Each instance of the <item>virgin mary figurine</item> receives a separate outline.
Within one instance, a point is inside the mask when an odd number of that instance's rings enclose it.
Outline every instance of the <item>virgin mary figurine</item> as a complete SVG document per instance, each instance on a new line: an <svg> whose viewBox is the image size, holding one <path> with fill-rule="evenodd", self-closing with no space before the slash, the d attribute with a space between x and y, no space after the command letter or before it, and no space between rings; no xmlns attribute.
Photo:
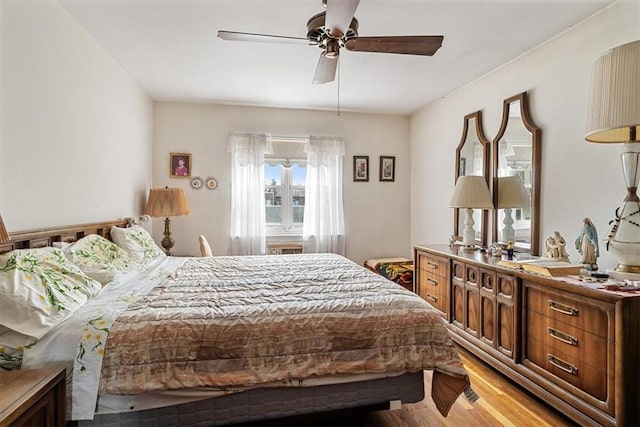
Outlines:
<svg viewBox="0 0 640 427"><path fill-rule="evenodd" d="M575 242L575 247L582 256L582 262L587 270L598 271L597 260L599 256L599 247L596 227L588 217L583 219L584 224L580 233Z"/></svg>

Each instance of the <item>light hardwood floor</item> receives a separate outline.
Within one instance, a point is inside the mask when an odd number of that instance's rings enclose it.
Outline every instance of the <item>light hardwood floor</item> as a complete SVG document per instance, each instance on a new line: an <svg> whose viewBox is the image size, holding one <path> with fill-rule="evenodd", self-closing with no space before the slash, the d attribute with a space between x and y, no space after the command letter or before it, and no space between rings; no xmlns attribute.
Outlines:
<svg viewBox="0 0 640 427"><path fill-rule="evenodd" d="M326 427L333 426L356 427L434 427L519 426L525 427L540 426L570 426L575 424L548 406L520 388L480 360L463 349L458 349L470 378L473 389L480 397L474 404L470 403L462 396L455 402L446 418L441 416L429 395L431 384L431 372L425 372L426 398L421 402L403 405L401 409L392 411L388 410L312 421L300 421L250 424L262 427L273 425L284 426L301 426Z"/></svg>
<svg viewBox="0 0 640 427"><path fill-rule="evenodd" d="M498 373L476 357L459 348L459 351L471 380L472 388L480 397L473 405L463 397L458 398L446 418L441 416L429 396L431 372L425 373L425 386L428 394L422 402L404 405L399 411L381 411L363 415L351 425L379 427L422 426L450 426L454 427L489 426L569 426L575 424Z"/></svg>

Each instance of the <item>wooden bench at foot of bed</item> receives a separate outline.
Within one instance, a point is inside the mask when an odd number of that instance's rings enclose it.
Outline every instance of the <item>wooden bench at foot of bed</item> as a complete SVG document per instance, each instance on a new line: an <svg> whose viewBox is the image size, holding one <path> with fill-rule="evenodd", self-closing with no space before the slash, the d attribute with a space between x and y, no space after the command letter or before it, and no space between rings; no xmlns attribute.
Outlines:
<svg viewBox="0 0 640 427"><path fill-rule="evenodd" d="M367 269L379 274L392 281L401 285L412 292L414 291L413 284L414 265L412 259L401 257L396 257L394 258L383 258L369 259L365 260L364 265Z"/></svg>

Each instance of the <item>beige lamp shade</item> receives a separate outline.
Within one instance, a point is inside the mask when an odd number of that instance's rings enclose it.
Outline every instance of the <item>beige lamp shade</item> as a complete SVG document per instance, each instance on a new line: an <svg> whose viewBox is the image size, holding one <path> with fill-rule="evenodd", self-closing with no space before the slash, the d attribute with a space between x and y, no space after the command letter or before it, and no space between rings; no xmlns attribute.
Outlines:
<svg viewBox="0 0 640 427"><path fill-rule="evenodd" d="M454 208L492 209L494 208L486 180L481 176L468 175L459 177L456 183L454 191L449 203L449 207Z"/></svg>
<svg viewBox="0 0 640 427"><path fill-rule="evenodd" d="M3 221L2 217L0 215L0 244L3 244L10 243L10 238Z"/></svg>
<svg viewBox="0 0 640 427"><path fill-rule="evenodd" d="M156 188L150 189L148 200L144 213L152 217L168 217L188 215L191 213L184 191L180 188Z"/></svg>
<svg viewBox="0 0 640 427"><path fill-rule="evenodd" d="M529 197L522 181L519 176L498 177L497 188L498 190L497 209L511 208L520 208L530 206Z"/></svg>
<svg viewBox="0 0 640 427"><path fill-rule="evenodd" d="M587 124L585 139L590 142L605 143L619 143L635 141L639 141L640 135L638 131L640 124L640 40L615 47L597 58L592 65L590 94L588 107Z"/></svg>

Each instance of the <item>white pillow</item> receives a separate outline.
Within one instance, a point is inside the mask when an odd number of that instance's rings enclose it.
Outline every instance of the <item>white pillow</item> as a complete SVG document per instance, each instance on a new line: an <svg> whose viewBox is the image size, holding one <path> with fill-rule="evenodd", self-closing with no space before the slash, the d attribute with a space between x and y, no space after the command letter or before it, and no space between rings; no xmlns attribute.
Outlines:
<svg viewBox="0 0 640 427"><path fill-rule="evenodd" d="M76 265L87 275L97 280L104 285L112 281L117 274L124 273L137 266L137 263L132 260L128 253L114 243L99 235L93 234L84 237L72 244L64 248L64 253L70 261Z"/></svg>
<svg viewBox="0 0 640 427"><path fill-rule="evenodd" d="M111 237L116 244L127 252L132 259L142 265L145 265L157 259L167 257L161 248L157 246L152 237L146 229L138 225L127 228L111 227Z"/></svg>
<svg viewBox="0 0 640 427"><path fill-rule="evenodd" d="M0 255L0 324L20 333L40 339L51 329L64 320L89 299L99 293L101 289L100 283L84 274L79 268L67 260L60 249L49 247L45 248L16 250Z"/></svg>

